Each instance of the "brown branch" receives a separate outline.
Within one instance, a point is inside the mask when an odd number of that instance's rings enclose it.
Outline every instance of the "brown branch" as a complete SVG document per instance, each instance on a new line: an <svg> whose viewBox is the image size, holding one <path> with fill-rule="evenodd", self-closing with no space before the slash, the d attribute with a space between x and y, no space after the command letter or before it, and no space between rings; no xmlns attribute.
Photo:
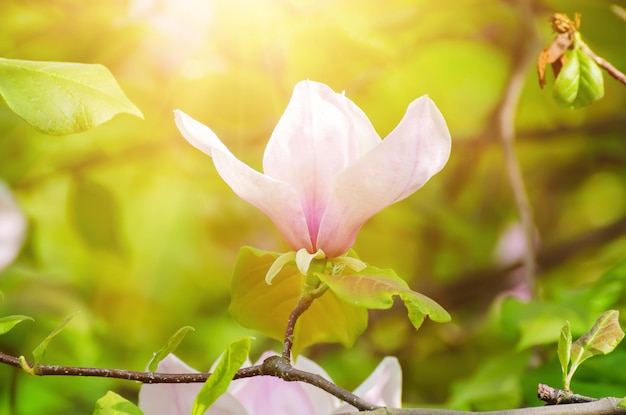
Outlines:
<svg viewBox="0 0 626 415"><path fill-rule="evenodd" d="M325 379L318 375L296 369L291 365L289 360L279 356L271 356L260 365L251 366L238 370L233 380L258 376L274 376L289 382L298 381L308 383L321 389L360 410L371 410L378 407ZM147 384L174 383L204 383L210 377L211 373L188 373L180 374L149 372L142 372L117 369L48 365L38 365L35 371L35 376L62 376L101 377L135 381ZM19 360L15 357L0 352L0 363L22 369ZM33 362L26 362L30 369L34 367Z"/></svg>
<svg viewBox="0 0 626 415"><path fill-rule="evenodd" d="M626 415L626 409L616 407L621 399L613 398L604 398L596 401L584 403L561 405L548 405L540 407L534 407L506 410L479 412L462 411L439 409L414 409L406 408L402 409L390 408L381 408L371 411L364 411L348 415L476 415L480 414L489 415L570 415L574 414L579 415Z"/></svg>
<svg viewBox="0 0 626 415"><path fill-rule="evenodd" d="M523 265L520 261L506 266L485 268L469 272L459 276L455 281L441 288L441 292L429 293L433 296L437 297L445 308L450 310L471 305L486 307L496 295L505 290L510 288L510 280L505 277L513 271L519 268ZM545 271L559 266L566 261L586 250L595 249L603 244L622 237L626 236L626 215L611 224L591 230L587 232L562 243L542 248L537 254L537 263Z"/></svg>
<svg viewBox="0 0 626 415"><path fill-rule="evenodd" d="M293 344L295 326L300 316L309 308L313 301L314 301L315 297L308 295L304 295L300 297L300 298L293 310L292 310L288 319L285 335L284 339L282 357L289 361L291 357L291 351Z"/></svg>
<svg viewBox="0 0 626 415"><path fill-rule="evenodd" d="M538 398L543 401L551 405L581 403L598 401L598 399L582 395L576 394L569 390L554 388L544 384L538 384Z"/></svg>
<svg viewBox="0 0 626 415"><path fill-rule="evenodd" d="M536 272L535 249L535 228L532 210L526 190L521 169L515 148L515 117L528 67L536 54L537 40L533 24L534 18L531 8L530 0L519 0L519 8L521 16L522 26L518 35L517 50L512 59L512 69L505 92L493 115L496 126L496 131L502 146L502 150L510 185L523 229L525 237L524 271L526 284L534 291L534 280Z"/></svg>

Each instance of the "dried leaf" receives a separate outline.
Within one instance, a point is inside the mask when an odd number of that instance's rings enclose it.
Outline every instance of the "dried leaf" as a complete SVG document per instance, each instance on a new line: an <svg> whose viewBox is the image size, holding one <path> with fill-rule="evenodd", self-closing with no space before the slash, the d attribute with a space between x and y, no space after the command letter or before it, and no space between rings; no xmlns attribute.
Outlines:
<svg viewBox="0 0 626 415"><path fill-rule="evenodd" d="M545 84L545 67L549 64L551 64L556 78L559 74L560 68L563 64L564 52L569 48L573 41L573 36L569 33L562 33L557 35L551 45L540 53L537 61L537 65L539 80L539 84L542 89Z"/></svg>

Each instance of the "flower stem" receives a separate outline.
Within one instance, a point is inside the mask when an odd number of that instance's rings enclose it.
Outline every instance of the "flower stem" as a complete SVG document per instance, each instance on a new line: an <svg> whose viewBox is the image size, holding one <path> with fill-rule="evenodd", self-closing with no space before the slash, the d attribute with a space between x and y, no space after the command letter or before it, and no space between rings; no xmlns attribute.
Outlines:
<svg viewBox="0 0 626 415"><path fill-rule="evenodd" d="M309 284L305 284L303 291L294 309L292 310L288 319L283 345L282 357L291 360L291 350L293 345L295 325L300 317L311 305L315 299L319 297L327 291L328 287L325 283L313 288Z"/></svg>

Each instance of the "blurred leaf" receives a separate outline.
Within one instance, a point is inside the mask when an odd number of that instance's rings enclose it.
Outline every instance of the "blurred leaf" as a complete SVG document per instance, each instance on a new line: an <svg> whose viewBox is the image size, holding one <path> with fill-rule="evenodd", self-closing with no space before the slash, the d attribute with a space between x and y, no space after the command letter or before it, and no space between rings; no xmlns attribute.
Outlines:
<svg viewBox="0 0 626 415"><path fill-rule="evenodd" d="M115 252L120 249L119 226L119 210L116 198L108 188L90 179L81 178L74 181L69 200L69 208L73 224L86 243L93 248L102 249Z"/></svg>
<svg viewBox="0 0 626 415"><path fill-rule="evenodd" d="M456 408L468 411L486 411L501 410L519 407L522 400L521 376L528 368L529 351L519 353L504 353L500 355L490 355L488 360L484 362L469 378L455 381L446 407Z"/></svg>
<svg viewBox="0 0 626 415"><path fill-rule="evenodd" d="M287 264L273 280L271 285L265 284L265 275L279 254L242 246L239 252L231 285L231 299L229 310L233 318L244 327L259 331L280 341L283 340L289 315L299 299L304 280L294 264ZM341 300L332 292L328 291L313 302L311 306L299 319L294 330L294 343L292 351L295 357L303 349L313 344L325 342L338 342L347 347L351 347L367 326L368 316L366 309L348 304Z"/></svg>
<svg viewBox="0 0 626 415"><path fill-rule="evenodd" d="M152 372L156 371L159 363L161 361L169 354L174 352L189 331L195 331L194 327L188 326L184 326L175 332L167 341L158 351L149 362L148 369L151 373Z"/></svg>
<svg viewBox="0 0 626 415"><path fill-rule="evenodd" d="M4 334L10 331L14 326L23 321L28 320L34 321L34 319L30 317L21 315L14 315L0 318L0 335Z"/></svg>
<svg viewBox="0 0 626 415"><path fill-rule="evenodd" d="M624 398L619 402L618 402L616 406L620 408L625 408L626 410L626 398Z"/></svg>
<svg viewBox="0 0 626 415"><path fill-rule="evenodd" d="M393 304L393 297L398 296L403 300L408 310L409 318L415 328L419 328L424 320L425 316L436 322L448 322L451 318L447 311L433 300L417 292L410 290L406 282L399 277L392 269L380 269L370 265L362 271L353 275L338 275L316 274L334 293L346 303L372 309L389 309Z"/></svg>
<svg viewBox="0 0 626 415"><path fill-rule="evenodd" d="M540 314L535 316L529 316L518 323L518 327L520 334L520 338L516 346L517 350L523 350L535 346L543 344L549 344L557 341L560 331L562 327L563 317L556 314Z"/></svg>
<svg viewBox="0 0 626 415"><path fill-rule="evenodd" d="M571 328L568 320L563 327L560 334L558 342L557 351L560 364L562 369L564 385L564 389L569 389L569 386L565 384L570 358L572 339Z"/></svg>
<svg viewBox="0 0 626 415"><path fill-rule="evenodd" d="M577 109L588 105L602 98L604 94L603 76L601 71L597 64L585 53L581 49L576 49L565 53L568 59L563 66L555 82L553 94L555 101L561 105L571 109Z"/></svg>
<svg viewBox="0 0 626 415"><path fill-rule="evenodd" d="M106 395L96 401L95 409L92 415L142 415L143 413L136 405L117 394L109 390Z"/></svg>
<svg viewBox="0 0 626 415"><path fill-rule="evenodd" d="M48 345L53 338L60 333L75 316L78 313L74 313L63 320L33 351L34 361L34 369L36 373L36 368L42 360L45 355Z"/></svg>
<svg viewBox="0 0 626 415"><path fill-rule="evenodd" d="M35 128L46 134L61 135L85 131L100 125L120 113L128 113L143 118L141 111L127 98L107 68L98 64L83 64L79 63L31 61L0 58L0 94L12 110Z"/></svg>
<svg viewBox="0 0 626 415"><path fill-rule="evenodd" d="M202 415L222 394L226 392L235 374L247 359L250 348L250 337L246 337L231 343L223 354L215 369L205 383L195 399L192 411L192 415Z"/></svg>
<svg viewBox="0 0 626 415"><path fill-rule="evenodd" d="M589 332L578 339L572 344L571 351L571 358L572 364L571 373L578 366L587 359L596 355L607 354L614 350L624 337L624 333L620 327L618 318L620 313L616 310L609 310L601 315Z"/></svg>

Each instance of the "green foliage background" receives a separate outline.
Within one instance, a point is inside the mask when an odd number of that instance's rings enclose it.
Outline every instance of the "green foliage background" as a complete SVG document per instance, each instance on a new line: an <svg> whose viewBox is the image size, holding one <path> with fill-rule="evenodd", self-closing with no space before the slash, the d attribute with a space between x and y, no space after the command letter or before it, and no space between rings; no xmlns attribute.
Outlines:
<svg viewBox="0 0 626 415"><path fill-rule="evenodd" d="M41 135L4 106L0 106L0 178L10 185L30 221L29 237L20 258L0 277L1 315L22 314L34 317L0 338L0 351L25 356L67 315L82 311L48 347L45 363L142 370L162 343L182 325L195 326L176 353L191 365L204 371L232 340L252 333L236 325L228 315L230 275L241 244L276 251L287 249L272 225L262 214L236 197L218 176L208 158L187 144L174 127L172 111L178 107L211 127L238 157L260 169L263 148L297 81L309 78L343 91L363 109L383 137L392 130L413 98L429 93L445 116L453 137L452 157L447 167L415 195L377 215L363 229L354 248L362 259L377 266L394 268L413 288L439 301L454 316L451 324L425 324L416 334L401 304L388 311L372 312L370 327L350 351L335 345L318 345L305 351L345 387L355 388L385 355L399 356L404 372L404 400L407 404L481 410L534 405L537 382L559 385L560 373L555 347L561 326L569 319L575 338L584 332L605 309L625 309L626 254L626 87L605 75L606 97L587 108L575 111L560 109L551 97L552 75L545 91L539 89L534 66L529 66L517 118L517 146L536 220L540 252L539 298L527 303L503 294L516 286L515 272L505 272L493 253L499 238L517 216L498 141L495 137L493 116L501 102L514 59L529 42L539 51L553 40L547 19L554 11L583 14L581 31L589 47L624 71L626 24L610 11L611 2L626 7L625 1L537 0L531 2L540 43L519 36L523 23L517 0L273 1L269 0L153 1L6 0L0 3L0 57L105 64L131 99L142 111L146 121L124 114L93 131L58 137ZM33 378L10 367L0 367L0 414L63 413L89 414L108 388L135 400L138 385L105 379ZM581 394L625 396L626 386L626 351L622 345L610 356L592 359L578 371L571 387ZM257 334L252 356L280 345Z"/></svg>

